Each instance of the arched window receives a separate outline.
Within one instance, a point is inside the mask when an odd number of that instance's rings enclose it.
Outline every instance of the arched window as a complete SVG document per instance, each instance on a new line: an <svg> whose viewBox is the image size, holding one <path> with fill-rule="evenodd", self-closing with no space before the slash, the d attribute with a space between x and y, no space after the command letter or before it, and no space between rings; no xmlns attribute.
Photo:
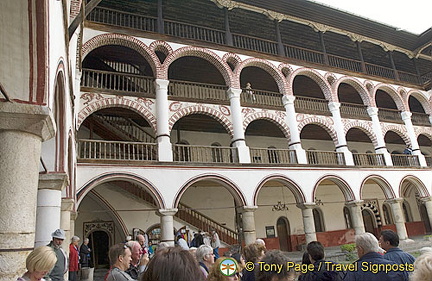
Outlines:
<svg viewBox="0 0 432 281"><path fill-rule="evenodd" d="M212 160L213 162L220 163L224 162L223 156L223 152L221 148L220 149L221 145L218 143L216 142L211 144L212 148Z"/></svg>
<svg viewBox="0 0 432 281"><path fill-rule="evenodd" d="M269 163L280 163L278 153L275 146L270 146L267 151L268 155Z"/></svg>
<svg viewBox="0 0 432 281"><path fill-rule="evenodd" d="M343 212L345 220L346 228L348 229L353 228L352 220L351 215L351 214L348 207L344 207L343 210Z"/></svg>
<svg viewBox="0 0 432 281"><path fill-rule="evenodd" d="M392 217L390 208L388 204L383 204L383 209L384 221L386 225L393 224L393 219Z"/></svg>
<svg viewBox="0 0 432 281"><path fill-rule="evenodd" d="M318 232L323 232L325 231L324 224L323 216L321 210L318 208L314 208L313 211L313 215L315 227L315 231Z"/></svg>

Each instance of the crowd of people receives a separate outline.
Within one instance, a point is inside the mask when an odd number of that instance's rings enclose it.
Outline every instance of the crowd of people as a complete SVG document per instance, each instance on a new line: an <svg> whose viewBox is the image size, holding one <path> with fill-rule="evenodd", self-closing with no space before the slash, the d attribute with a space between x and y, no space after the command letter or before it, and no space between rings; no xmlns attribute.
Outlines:
<svg viewBox="0 0 432 281"><path fill-rule="evenodd" d="M206 243L202 232L197 233L189 244L180 234L174 247L164 242L159 243L150 256L147 240L144 235L137 235L135 240L128 239L123 243L113 245L109 250L110 269L104 279L108 281L138 280L143 281L291 281L340 281L344 280L355 281L421 281L432 280L432 251L426 251L416 259L399 248L399 236L391 230L383 230L378 239L372 234L367 232L355 236L355 242L358 260L350 264L341 264L326 260L324 246L318 241L313 241L308 244L301 263L290 260L289 253L278 250L267 250L264 240L258 239L255 243L244 246L233 245L220 257L215 257L221 242L214 243L215 232L210 232L210 243ZM59 229L52 233L52 240L49 245L35 248L26 259L27 272L17 280L43 280L64 280L64 274L69 270L69 280L77 280L79 263L89 265L89 256L88 239L85 239L79 250L78 245L80 238L72 236L68 259L61 246L65 238L64 231Z"/></svg>

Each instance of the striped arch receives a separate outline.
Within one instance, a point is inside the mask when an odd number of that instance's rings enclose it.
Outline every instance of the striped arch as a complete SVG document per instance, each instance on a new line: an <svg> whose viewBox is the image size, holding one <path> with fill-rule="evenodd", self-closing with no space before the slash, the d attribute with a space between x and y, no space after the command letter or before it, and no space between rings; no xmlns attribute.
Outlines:
<svg viewBox="0 0 432 281"><path fill-rule="evenodd" d="M380 212L378 208L375 204L373 204L370 202L364 202L361 207L361 210L368 209L372 212L375 218L378 227L382 225L382 222Z"/></svg>
<svg viewBox="0 0 432 281"><path fill-rule="evenodd" d="M360 199L363 200L363 196L362 194L364 186L368 180L374 181L381 189L382 190L384 195L387 200L396 198L396 196L389 182L383 177L379 175L370 175L364 179L361 184L360 189Z"/></svg>
<svg viewBox="0 0 432 281"><path fill-rule="evenodd" d="M406 132L406 130L404 126L400 125L386 125L382 130L384 138L386 134L386 133L390 131L392 131L399 135L402 138L406 145L411 145L411 142Z"/></svg>
<svg viewBox="0 0 432 281"><path fill-rule="evenodd" d="M234 70L238 68L238 67L242 61L240 57L236 54L232 53L226 53L222 58L222 60L228 64L229 63L230 63L234 66Z"/></svg>
<svg viewBox="0 0 432 281"><path fill-rule="evenodd" d="M303 68L299 68L290 74L288 78L287 77L289 87L288 91L288 95L294 95L292 87L293 83L294 80L296 76L301 75L309 77L317 83L321 89L326 99L330 102L337 101L337 97L336 93L333 93L330 85L322 75L317 71L313 69Z"/></svg>
<svg viewBox="0 0 432 281"><path fill-rule="evenodd" d="M423 127L419 127L418 129L417 127L415 131L417 140L419 136L422 135L426 136L427 137L432 141L432 133L430 129L430 128Z"/></svg>
<svg viewBox="0 0 432 281"><path fill-rule="evenodd" d="M291 191L294 196L295 199L297 204L303 204L306 202L306 198L302 190L297 183L296 183L284 175L280 174L271 174L273 175L269 175L261 180L255 189L253 195L253 203L256 207L257 206L259 193L263 186L267 183L271 181L275 181L284 185Z"/></svg>
<svg viewBox="0 0 432 281"><path fill-rule="evenodd" d="M243 69L247 67L256 67L261 69L265 71L271 75L275 81L278 87L280 93L285 94L288 90L286 87L286 80L284 76L278 68L268 61L261 59L254 58L250 58L245 60L239 65L234 74L235 79L238 86L240 89L240 76Z"/></svg>
<svg viewBox="0 0 432 281"><path fill-rule="evenodd" d="M82 61L90 52L99 47L110 45L117 45L127 47L136 51L145 58L151 67L154 75L156 78L160 77L160 68L161 66L158 58L154 52L142 42L135 38L134 37L122 34L108 33L110 34L104 34L98 35L92 38L82 45Z"/></svg>
<svg viewBox="0 0 432 281"><path fill-rule="evenodd" d="M293 71L294 71L292 66L288 64L282 63L280 64L279 64L278 68L287 80L287 78ZM288 85L287 88L289 88Z"/></svg>
<svg viewBox="0 0 432 281"><path fill-rule="evenodd" d="M371 98L366 87L357 79L353 77L344 76L340 78L332 85L332 92L336 94L337 98L338 102L339 101L338 94L338 87L343 83L347 84L351 86L357 91L361 98L365 106L375 106L375 103Z"/></svg>
<svg viewBox="0 0 432 281"><path fill-rule="evenodd" d="M381 83L376 85L372 91L372 96L375 103L376 103L376 94L378 90L382 90L389 94L390 96L394 101L399 111L405 111L409 110L398 92L391 86L386 84Z"/></svg>
<svg viewBox="0 0 432 281"><path fill-rule="evenodd" d="M107 108L119 107L129 109L137 113L141 116L148 122L152 129L156 132L156 116L147 108L155 102L149 99L143 98L135 98L135 100L130 100L129 98L120 96L108 97L103 97L100 95L96 97L96 101L89 104L82 109L78 114L77 127L77 131L81 125L86 118L97 111L102 109Z"/></svg>
<svg viewBox="0 0 432 281"><path fill-rule="evenodd" d="M332 121L329 117L328 119L330 120L326 120L318 116L312 116L301 120L298 124L298 129L300 133L305 126L310 124L314 124L319 126L323 128L330 136L334 144L337 145L338 143L337 136L336 132L333 127Z"/></svg>
<svg viewBox="0 0 432 281"><path fill-rule="evenodd" d="M420 197L429 197L430 195L424 183L417 177L413 175L406 175L401 181L399 187L399 192L400 196L404 198L408 196L406 196L407 189L409 189L409 187L414 187L419 193Z"/></svg>
<svg viewBox="0 0 432 281"><path fill-rule="evenodd" d="M158 40L152 42L149 47L153 52L160 51L166 55L168 56L169 54L173 52L173 50L171 46L166 42L164 41Z"/></svg>
<svg viewBox="0 0 432 281"><path fill-rule="evenodd" d="M267 120L273 123L277 126L278 126L288 140L290 139L290 135L289 128L286 123L284 119L274 114L272 114L266 111L260 111L262 112L257 112L249 115L244 119L243 126L245 132L249 124L256 120L260 119Z"/></svg>
<svg viewBox="0 0 432 281"><path fill-rule="evenodd" d="M233 130L233 126L231 122L224 114L217 110L211 107L201 104L196 105L190 106L178 109L171 117L168 121L169 128L170 133L175 123L182 118L188 115L197 114L201 114L209 116L220 122L232 139L234 134ZM229 109L224 109L227 110Z"/></svg>
<svg viewBox="0 0 432 281"><path fill-rule="evenodd" d="M247 206L247 201L244 194L238 186L225 176L218 174L202 174L192 178L182 185L181 189L175 194L174 199L173 208L177 208L180 202L182 196L186 191L189 187L198 182L203 181L210 181L219 184L228 190L235 200L236 206Z"/></svg>
<svg viewBox="0 0 432 281"><path fill-rule="evenodd" d="M130 182L136 184L150 193L154 199L159 209L165 209L166 205L163 197L159 190L155 187L152 183L138 175L130 172L126 173L124 172L114 173L110 172L97 175L86 183L81 187L79 187L77 195L77 208L82 201L85 196L93 189L99 185L109 182L114 181L118 181L120 180Z"/></svg>
<svg viewBox="0 0 432 281"><path fill-rule="evenodd" d="M374 147L377 147L378 145L376 136L371 127L369 124L356 120L354 121L346 122L344 128L344 132L346 136L348 132L351 129L355 128L359 129L367 135L371 141Z"/></svg>
<svg viewBox="0 0 432 281"><path fill-rule="evenodd" d="M432 110L431 105L426 96L420 92L416 90L412 90L407 93L406 102L408 109L409 107L409 96L412 96L416 98L421 104L426 114L430 115L432 114Z"/></svg>
<svg viewBox="0 0 432 281"><path fill-rule="evenodd" d="M349 185L345 180L340 177L336 175L326 175L317 180L317 181L313 189L312 194L312 198L315 198L316 193L319 186L324 180L329 180L333 182L341 191L344 197L346 202L356 200L355 196L353 191Z"/></svg>
<svg viewBox="0 0 432 281"><path fill-rule="evenodd" d="M223 61L217 54L207 49L198 47L190 46L186 46L188 47L183 47L176 50L167 56L162 66L162 71L160 79L168 79L168 73L170 65L176 60L182 57L189 56L198 57L206 60L217 68L222 75L224 79L227 86L232 87L233 80L232 76L232 72L228 64Z"/></svg>

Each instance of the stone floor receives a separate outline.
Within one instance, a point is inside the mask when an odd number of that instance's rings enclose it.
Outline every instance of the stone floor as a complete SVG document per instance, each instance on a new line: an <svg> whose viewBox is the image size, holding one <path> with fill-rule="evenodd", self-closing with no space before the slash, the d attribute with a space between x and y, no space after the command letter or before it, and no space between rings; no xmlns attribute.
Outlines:
<svg viewBox="0 0 432 281"><path fill-rule="evenodd" d="M418 237L413 237L408 241L401 241L400 248L408 252L416 254L422 251L422 248L428 247L432 247L432 242L424 240L423 235ZM333 247L328 247L325 249L326 253L326 259L331 260L335 262L345 262L345 253L342 252L339 246L335 246ZM94 281L103 281L104 277L107 272L107 269L96 269L94 272ZM300 262L303 254L302 252L291 252L290 254L291 258L295 261Z"/></svg>

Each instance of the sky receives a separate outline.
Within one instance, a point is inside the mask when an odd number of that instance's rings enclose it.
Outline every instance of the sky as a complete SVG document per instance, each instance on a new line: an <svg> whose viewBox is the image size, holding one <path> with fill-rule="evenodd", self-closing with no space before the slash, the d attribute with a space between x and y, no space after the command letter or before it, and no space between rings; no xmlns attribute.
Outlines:
<svg viewBox="0 0 432 281"><path fill-rule="evenodd" d="M360 1L350 0L309 0L311 1L325 4L329 6L380 22L415 34L420 34L432 27L432 18L431 14L432 10L432 0L410 0L406 1L400 0L364 0Z"/></svg>

